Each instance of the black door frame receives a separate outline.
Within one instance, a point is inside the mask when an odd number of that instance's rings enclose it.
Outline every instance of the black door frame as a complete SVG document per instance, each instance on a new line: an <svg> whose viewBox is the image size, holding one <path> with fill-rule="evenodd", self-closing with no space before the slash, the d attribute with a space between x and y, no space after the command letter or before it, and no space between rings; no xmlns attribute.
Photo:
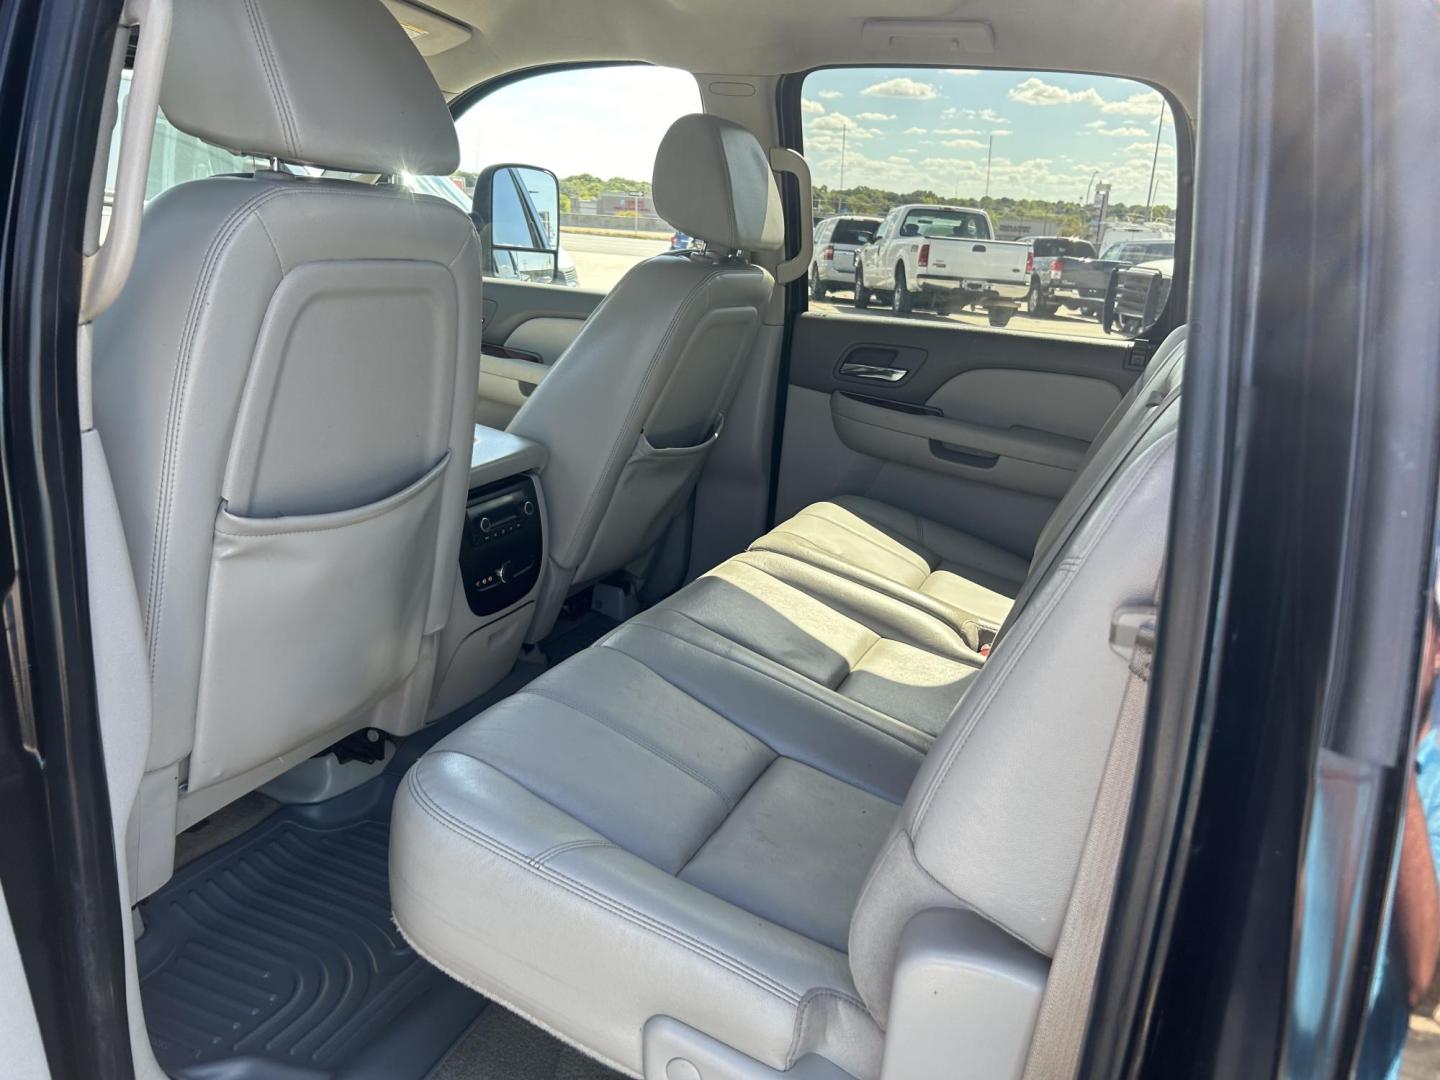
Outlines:
<svg viewBox="0 0 1440 1080"><path fill-rule="evenodd" d="M120 1078L133 1076L125 987L124 945L131 928L123 916L95 694L84 553L76 366L82 242L88 190L110 57L121 6L119 0L6 0L0 8L0 157L8 166L0 178L0 347L5 515L4 653L0 684L0 819L5 825L0 874L52 1076Z"/></svg>
<svg viewBox="0 0 1440 1080"><path fill-rule="evenodd" d="M1431 5L1365 0L1216 0L1206 10L1192 309L1174 515L1150 720L1082 1074L1093 1076L1348 1076L1356 1054L1393 874L1400 802L1410 760L1433 550L1440 419L1440 315L1432 267L1440 220L1429 154L1440 138L1433 79L1416 78L1440 51L1440 21ZM1315 964L1320 941L1324 1024L1304 1014L1296 988L1300 962ZM1323 925L1301 902L1323 893L1345 901ZM1336 798L1336 769L1349 775L1351 803Z"/></svg>

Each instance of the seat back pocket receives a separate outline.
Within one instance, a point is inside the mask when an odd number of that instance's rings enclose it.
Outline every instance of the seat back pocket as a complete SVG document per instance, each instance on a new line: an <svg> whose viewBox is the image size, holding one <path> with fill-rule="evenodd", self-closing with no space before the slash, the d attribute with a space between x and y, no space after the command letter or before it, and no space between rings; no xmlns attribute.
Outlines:
<svg viewBox="0 0 1440 1080"><path fill-rule="evenodd" d="M432 585L443 476L450 454L407 487L376 502L332 513L261 518L236 516L222 506L215 524L194 743L187 784L192 791L256 767L339 727L345 720L385 694L410 672L418 658Z"/></svg>
<svg viewBox="0 0 1440 1080"><path fill-rule="evenodd" d="M656 447L641 432L630 457L623 468L586 560L577 574L577 580L607 573L624 565L657 543L669 522L684 504L694 487L708 454L720 436L724 416L718 418L711 434L699 444L676 447Z"/></svg>

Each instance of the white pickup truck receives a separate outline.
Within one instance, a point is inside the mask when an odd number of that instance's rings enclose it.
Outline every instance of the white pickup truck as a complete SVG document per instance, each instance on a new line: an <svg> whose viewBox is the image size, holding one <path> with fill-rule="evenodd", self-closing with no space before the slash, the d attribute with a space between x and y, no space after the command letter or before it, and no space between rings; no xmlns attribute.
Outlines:
<svg viewBox="0 0 1440 1080"><path fill-rule="evenodd" d="M901 315L922 307L943 313L969 306L986 309L991 325L1005 326L1027 293L1026 257L1029 249L1024 242L996 241L989 214L979 209L943 205L909 204L893 208L882 222L872 242L860 249L855 271L854 304L858 309L868 307L872 299L888 295L893 312Z"/></svg>

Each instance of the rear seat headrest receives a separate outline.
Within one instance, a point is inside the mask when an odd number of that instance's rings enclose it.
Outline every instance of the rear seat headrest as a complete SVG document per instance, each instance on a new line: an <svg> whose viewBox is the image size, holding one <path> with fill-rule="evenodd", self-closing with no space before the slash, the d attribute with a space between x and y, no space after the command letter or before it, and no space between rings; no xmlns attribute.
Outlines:
<svg viewBox="0 0 1440 1080"><path fill-rule="evenodd" d="M449 174L458 166L458 144L452 119L431 73L397 21L378 0L177 0L160 104L167 120L180 130L232 151L274 157L293 163L369 173Z"/></svg>
<svg viewBox="0 0 1440 1080"><path fill-rule="evenodd" d="M690 114L675 120L664 137L657 152L653 176L653 199L656 212L677 229L715 245L732 250L778 250L784 246L784 218L778 190L764 150L752 134L739 124L714 116Z"/></svg>

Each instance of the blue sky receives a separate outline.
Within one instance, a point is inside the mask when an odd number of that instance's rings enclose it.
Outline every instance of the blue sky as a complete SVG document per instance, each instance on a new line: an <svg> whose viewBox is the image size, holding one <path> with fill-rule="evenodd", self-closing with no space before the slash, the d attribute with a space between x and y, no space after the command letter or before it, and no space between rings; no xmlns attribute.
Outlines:
<svg viewBox="0 0 1440 1080"><path fill-rule="evenodd" d="M1133 81L1108 77L965 70L852 68L821 71L807 77L803 90L805 152L817 184L839 186L843 129L845 186L867 185L898 191L929 188L948 198L973 199L983 194L987 145L995 135L990 192L995 196L1080 201L1094 172L1112 185L1112 202L1144 203L1163 98ZM649 178L659 140L674 118L700 109L699 89L690 73L661 67L629 66L550 73L512 84L478 103L458 123L464 168L505 161L540 164L563 176L586 171L604 177ZM1176 186L1173 125L1166 110L1154 201L1173 206Z"/></svg>
<svg viewBox="0 0 1440 1080"><path fill-rule="evenodd" d="M975 199L984 193L987 150L994 135L990 195L1080 202L1093 174L1112 185L1111 202L1145 203L1162 107L1165 113L1153 201L1173 206L1176 187L1174 124L1159 94L1130 80L1098 76L914 68L910 69L836 69L812 73L804 83L802 107L806 154L815 182L839 187L843 138L845 186L867 185L897 191L930 188L946 198Z"/></svg>

